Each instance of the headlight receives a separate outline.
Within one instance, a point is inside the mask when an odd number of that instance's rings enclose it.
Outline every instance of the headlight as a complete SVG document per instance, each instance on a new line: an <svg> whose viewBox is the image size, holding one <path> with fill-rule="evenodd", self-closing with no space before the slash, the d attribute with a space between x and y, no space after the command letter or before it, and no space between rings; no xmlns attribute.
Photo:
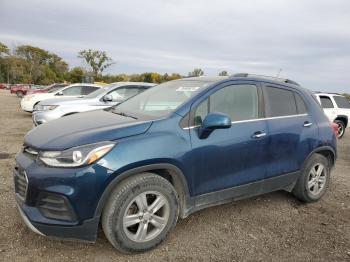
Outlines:
<svg viewBox="0 0 350 262"><path fill-rule="evenodd" d="M52 110L58 107L58 105L41 105L39 104L35 106L34 109L36 111L47 111Z"/></svg>
<svg viewBox="0 0 350 262"><path fill-rule="evenodd" d="M91 164L98 160L108 153L115 145L115 143L109 141L105 142L92 144L76 147L63 151L50 151L40 152L39 157L46 165L56 167L76 167Z"/></svg>

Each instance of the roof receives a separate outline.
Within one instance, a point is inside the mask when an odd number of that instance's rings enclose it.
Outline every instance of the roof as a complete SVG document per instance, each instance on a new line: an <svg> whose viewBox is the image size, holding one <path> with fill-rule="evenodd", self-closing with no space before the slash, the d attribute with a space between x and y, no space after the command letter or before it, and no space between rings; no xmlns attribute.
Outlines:
<svg viewBox="0 0 350 262"><path fill-rule="evenodd" d="M325 92L315 91L314 94L319 95L325 95L340 96L344 96L341 94L337 93Z"/></svg>
<svg viewBox="0 0 350 262"><path fill-rule="evenodd" d="M108 85L118 86L129 85L129 84L136 85L150 86L154 86L158 84L156 83L140 82L133 82L129 81L126 81L122 82L114 82Z"/></svg>
<svg viewBox="0 0 350 262"><path fill-rule="evenodd" d="M251 78L260 79L277 82L279 83L283 82L282 83L292 84L293 85L300 86L298 83L292 80L278 77L272 76L259 75L246 73L239 73L231 76L231 78L239 77L240 78Z"/></svg>
<svg viewBox="0 0 350 262"><path fill-rule="evenodd" d="M226 76L220 76L212 77L204 76L200 76L198 77L188 77L175 80L173 81L203 81L212 82L216 82L228 79L230 77Z"/></svg>
<svg viewBox="0 0 350 262"><path fill-rule="evenodd" d="M79 86L83 85L87 86L102 87L101 85L88 83L76 83L72 84L66 86L61 88L65 88L73 86Z"/></svg>

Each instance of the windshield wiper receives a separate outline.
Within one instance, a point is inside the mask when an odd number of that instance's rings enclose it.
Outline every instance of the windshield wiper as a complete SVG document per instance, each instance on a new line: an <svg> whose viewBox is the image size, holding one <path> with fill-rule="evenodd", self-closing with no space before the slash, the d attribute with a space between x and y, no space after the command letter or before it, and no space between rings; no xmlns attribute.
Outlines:
<svg viewBox="0 0 350 262"><path fill-rule="evenodd" d="M139 119L137 117L130 115L129 115L124 112L117 112L113 107L111 111L111 112L125 117L129 117L135 119Z"/></svg>

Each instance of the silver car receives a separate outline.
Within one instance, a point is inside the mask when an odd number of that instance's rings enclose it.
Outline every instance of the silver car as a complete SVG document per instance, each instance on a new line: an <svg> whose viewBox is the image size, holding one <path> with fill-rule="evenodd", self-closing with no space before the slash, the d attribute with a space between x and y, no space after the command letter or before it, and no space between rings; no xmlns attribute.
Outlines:
<svg viewBox="0 0 350 262"><path fill-rule="evenodd" d="M35 126L39 125L52 120L76 113L108 108L142 92L147 89L155 85L151 83L137 82L116 82L93 92L90 94L80 98L69 98L51 99L45 100L36 105L33 112L32 119Z"/></svg>

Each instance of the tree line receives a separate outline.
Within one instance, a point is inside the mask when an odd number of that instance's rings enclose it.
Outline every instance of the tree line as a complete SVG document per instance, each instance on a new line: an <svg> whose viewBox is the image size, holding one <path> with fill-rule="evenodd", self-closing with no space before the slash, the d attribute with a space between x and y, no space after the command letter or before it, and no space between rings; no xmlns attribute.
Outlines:
<svg viewBox="0 0 350 262"><path fill-rule="evenodd" d="M107 83L122 81L136 81L143 82L160 83L185 77L178 73L164 74L160 74L156 72L148 72L140 74L103 74L107 68L114 64L113 60L105 51L93 50L89 49L80 51L77 56L87 64L87 68L81 67L74 67L70 69L67 63L61 57L54 53L41 48L29 45L21 45L11 49L3 43L0 42L0 83L4 83L17 84L17 83L30 84L47 85L53 83L66 82L73 83L82 82L88 78ZM200 68L196 68L188 73L187 77L200 76L204 75L204 71ZM223 71L218 75L228 75L227 71Z"/></svg>

